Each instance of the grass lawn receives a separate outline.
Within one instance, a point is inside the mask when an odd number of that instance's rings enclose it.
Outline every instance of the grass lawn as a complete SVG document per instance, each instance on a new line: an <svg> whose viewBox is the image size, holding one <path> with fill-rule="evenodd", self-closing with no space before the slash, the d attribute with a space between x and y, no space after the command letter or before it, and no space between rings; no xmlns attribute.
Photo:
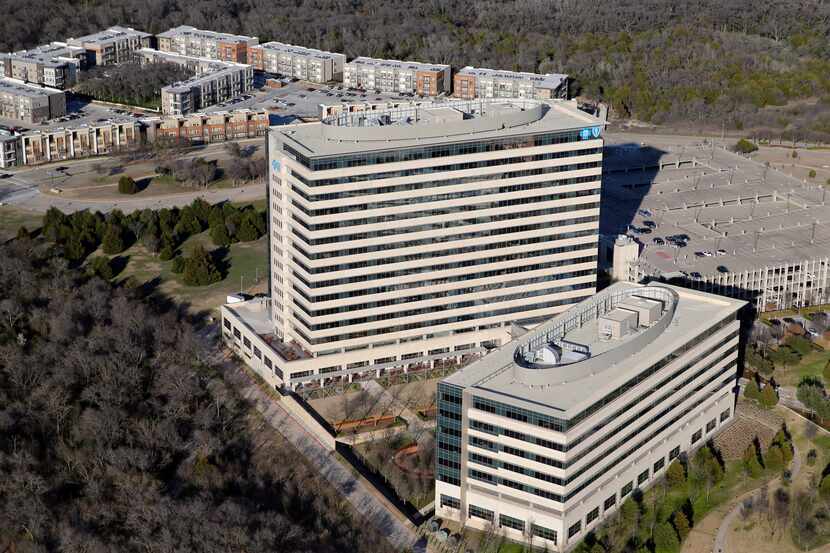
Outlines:
<svg viewBox="0 0 830 553"><path fill-rule="evenodd" d="M222 258L224 279L209 286L191 287L182 283L180 275L172 273L172 261L161 261L138 243L133 245L120 255L126 262L126 268L114 278L119 281L132 277L142 283L151 283L157 290L170 296L179 302L188 304L192 312L211 311L216 309L224 303L227 295L239 291L241 286L244 291L255 291L265 283L267 267L267 236L253 242L232 244ZM201 244L209 251L217 250L206 231L186 240L179 250L182 255L188 255L196 244ZM255 282L258 273L259 283ZM98 251L92 256L102 254Z"/></svg>
<svg viewBox="0 0 830 553"><path fill-rule="evenodd" d="M813 351L804 356L797 365L790 367L777 367L772 375L778 383L787 386L797 386L803 377L810 376L815 376L822 377L823 369L830 360L830 350L823 350L821 351Z"/></svg>
<svg viewBox="0 0 830 553"><path fill-rule="evenodd" d="M36 229L40 228L42 222L43 214L6 205L7 206L0 206L0 243L4 242L11 238L15 237L20 227L24 226L31 232Z"/></svg>

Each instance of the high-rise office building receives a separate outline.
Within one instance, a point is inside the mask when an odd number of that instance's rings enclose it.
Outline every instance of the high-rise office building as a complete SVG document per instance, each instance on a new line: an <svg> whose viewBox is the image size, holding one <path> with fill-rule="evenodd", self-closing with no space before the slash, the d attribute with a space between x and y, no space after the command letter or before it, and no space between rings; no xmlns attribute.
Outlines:
<svg viewBox="0 0 830 553"><path fill-rule="evenodd" d="M507 341L512 323L544 320L594 293L596 280L599 202L602 156L601 122L569 102L524 100L444 101L379 112L345 113L319 122L271 128L269 137L270 299L223 306L225 337L262 376L278 387L350 379L356 373L379 374L387 369L429 365L478 355Z"/></svg>
<svg viewBox="0 0 830 553"><path fill-rule="evenodd" d="M531 330L515 328L515 340L444 379L438 386L436 489L436 515L554 551L565 551L614 511L635 491L661 477L672 460L704 444L732 420L740 324L736 314L747 302L673 286L616 283Z"/></svg>

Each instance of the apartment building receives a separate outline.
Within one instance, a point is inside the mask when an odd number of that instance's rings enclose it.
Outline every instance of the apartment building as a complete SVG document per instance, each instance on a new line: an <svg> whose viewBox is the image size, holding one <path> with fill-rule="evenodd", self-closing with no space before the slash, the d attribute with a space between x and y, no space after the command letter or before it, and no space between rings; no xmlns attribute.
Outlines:
<svg viewBox="0 0 830 553"><path fill-rule="evenodd" d="M148 48L153 46L153 35L127 27L114 26L104 31L76 38L72 38L67 41L68 46L83 48L87 54L87 60L90 65L106 66L134 61L135 53L142 48Z"/></svg>
<svg viewBox="0 0 830 553"><path fill-rule="evenodd" d="M162 111L165 115L186 115L240 96L251 90L253 85L253 68L249 65L223 62L212 70L184 81L163 87L161 91Z"/></svg>
<svg viewBox="0 0 830 553"><path fill-rule="evenodd" d="M0 168L6 168L18 165L18 159L21 141L18 133L8 130L4 128L0 128Z"/></svg>
<svg viewBox="0 0 830 553"><path fill-rule="evenodd" d="M30 124L35 124L66 115L66 97L64 91L28 84L16 79L0 78L0 117Z"/></svg>
<svg viewBox="0 0 830 553"><path fill-rule="evenodd" d="M738 372L739 321L736 315L746 302L672 286L617 283L529 331L516 327L514 340L438 383L436 490L436 515L474 528L490 529L511 539L552 551L567 551L624 503L636 489L644 489L661 477L672 460L704 444L732 421Z"/></svg>
<svg viewBox="0 0 830 553"><path fill-rule="evenodd" d="M567 98L568 92L568 75L560 74L537 74L525 72L516 72L473 67L469 66L456 72L453 78L453 95L460 98L470 99L477 98L510 98L514 97L543 99L558 98Z"/></svg>
<svg viewBox="0 0 830 553"><path fill-rule="evenodd" d="M80 70L86 67L86 52L83 48L71 47L64 43L53 42L33 49L0 55L3 76L62 90L70 88L77 82L77 75Z"/></svg>
<svg viewBox="0 0 830 553"><path fill-rule="evenodd" d="M183 25L164 32L157 35L158 49L162 51L184 55L238 63L248 63L248 49L258 44L258 38L198 29L191 26Z"/></svg>
<svg viewBox="0 0 830 553"><path fill-rule="evenodd" d="M224 338L266 381L279 388L326 385L384 372L468 359L506 342L514 321L544 320L595 292L602 151L601 121L576 109L575 103L526 100L440 101L426 106L382 112L346 114L311 123L272 127L269 134L270 298L222 306Z"/></svg>
<svg viewBox="0 0 830 553"><path fill-rule="evenodd" d="M86 124L71 128L62 128L29 132L22 135L20 148L19 165L35 165L48 162L111 154L137 146L141 139L139 122L129 118L103 121L93 124Z"/></svg>
<svg viewBox="0 0 830 553"><path fill-rule="evenodd" d="M248 63L252 64L256 70L287 76L306 81L317 83L324 83L332 81L343 81L343 69L346 62L346 55L276 42L269 42L264 44L248 47Z"/></svg>
<svg viewBox="0 0 830 553"><path fill-rule="evenodd" d="M179 54L144 48L137 53L138 59L143 63L173 63L187 68L197 74L192 78L165 86L161 89L162 111L165 115L186 115L245 94L253 88L253 66L240 63L221 61L215 59Z"/></svg>
<svg viewBox="0 0 830 553"><path fill-rule="evenodd" d="M152 143L161 140L185 141L197 143L206 143L245 138L253 138L266 135L269 125L269 118L267 112L250 110L236 110L232 112L220 112L208 114L196 114L158 118L145 119L141 121L147 141Z"/></svg>
<svg viewBox="0 0 830 553"><path fill-rule="evenodd" d="M449 65L433 64L408 61L387 60L364 57L359 57L345 64L343 75L343 82L347 87L372 91L395 93L416 94L420 96L437 96L443 93L449 94L451 85L451 69Z"/></svg>

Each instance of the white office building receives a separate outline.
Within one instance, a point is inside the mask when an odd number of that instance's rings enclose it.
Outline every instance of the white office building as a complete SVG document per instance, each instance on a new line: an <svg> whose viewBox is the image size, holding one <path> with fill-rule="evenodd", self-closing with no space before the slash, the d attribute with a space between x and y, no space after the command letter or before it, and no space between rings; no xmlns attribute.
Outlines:
<svg viewBox="0 0 830 553"><path fill-rule="evenodd" d="M477 356L507 341L514 321L542 321L595 293L602 152L601 122L569 102L522 100L446 101L386 111L345 113L314 123L272 127L269 138L270 298L223 306L225 339L274 386L322 385L351 380L354 375L378 375L388 369L405 370Z"/></svg>
<svg viewBox="0 0 830 553"><path fill-rule="evenodd" d="M663 475L671 460L702 445L731 422L738 372L739 312L745 301L672 286L617 283L531 330L515 327L515 340L443 380L438 387L436 515L554 551L567 551L606 517L616 511L636 488L644 488Z"/></svg>

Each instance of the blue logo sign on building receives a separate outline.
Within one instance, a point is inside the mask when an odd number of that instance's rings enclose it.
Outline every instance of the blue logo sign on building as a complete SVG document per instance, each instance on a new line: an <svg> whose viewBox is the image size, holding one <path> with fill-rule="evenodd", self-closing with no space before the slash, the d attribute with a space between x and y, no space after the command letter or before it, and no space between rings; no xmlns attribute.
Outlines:
<svg viewBox="0 0 830 553"><path fill-rule="evenodd" d="M603 127L597 126L596 127L584 128L579 132L580 139L584 140L588 140L594 138L599 138L602 128Z"/></svg>
<svg viewBox="0 0 830 553"><path fill-rule="evenodd" d="M272 160L271 165L272 170L275 172L279 171L280 167L280 162L277 160Z"/></svg>

